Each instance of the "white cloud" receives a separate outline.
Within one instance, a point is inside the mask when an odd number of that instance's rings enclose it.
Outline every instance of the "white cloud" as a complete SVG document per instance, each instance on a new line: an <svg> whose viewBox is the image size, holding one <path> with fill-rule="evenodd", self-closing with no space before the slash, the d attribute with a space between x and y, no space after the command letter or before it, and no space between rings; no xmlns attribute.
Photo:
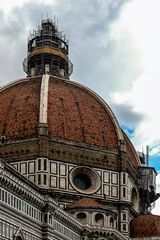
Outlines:
<svg viewBox="0 0 160 240"><path fill-rule="evenodd" d="M31 0L4 0L6 1L1 1L0 8L1 9L8 15L12 9L13 8L19 6L17 7L22 7L24 4L29 2L31 4L35 4L36 2L40 4L48 4L53 5L55 2L55 0L34 0L34 2L32 1L31 3ZM38 14L40 14L39 12Z"/></svg>
<svg viewBox="0 0 160 240"><path fill-rule="evenodd" d="M153 214L160 215L160 198L155 202L155 206L153 210L152 211ZM156 188L156 192L159 193L160 193L160 173L159 173L156 178L156 184L157 184Z"/></svg>
<svg viewBox="0 0 160 240"><path fill-rule="evenodd" d="M159 66L160 58L160 30L159 25L160 17L159 13L160 5L160 1L156 0L152 1L139 0L135 0L126 4L119 21L115 23L114 28L114 32L119 33L119 38L124 35L123 31L131 34L131 41L134 46L133 52L135 51L139 57L138 61L133 63L139 65L140 72L133 81L129 74L130 82L132 85L129 90L122 93L119 91L113 93L114 100L119 101L124 104L129 102L133 107L134 111L146 115L146 118L136 127L135 132L134 143L138 149L141 149L142 145L152 144L155 139L159 139L160 133L159 123L160 121L160 113L158 110L160 99L159 91L160 85L159 81L160 77L160 70ZM126 69L130 64L134 66L132 62L128 62L126 65Z"/></svg>

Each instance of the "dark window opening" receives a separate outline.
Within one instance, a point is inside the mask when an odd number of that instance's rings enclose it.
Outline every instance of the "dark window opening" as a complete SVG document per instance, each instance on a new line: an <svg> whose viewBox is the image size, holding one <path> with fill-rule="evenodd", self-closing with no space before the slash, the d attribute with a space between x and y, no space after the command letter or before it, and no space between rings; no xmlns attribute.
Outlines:
<svg viewBox="0 0 160 240"><path fill-rule="evenodd" d="M41 170L41 159L38 159L38 170Z"/></svg>
<svg viewBox="0 0 160 240"><path fill-rule="evenodd" d="M47 214L48 213L44 214L44 222L47 223Z"/></svg>
<svg viewBox="0 0 160 240"><path fill-rule="evenodd" d="M74 179L73 181L76 187L80 189L84 190L88 189L91 185L91 181L89 177L90 176L85 175L87 174L79 173L81 174L77 174Z"/></svg>
<svg viewBox="0 0 160 240"><path fill-rule="evenodd" d="M22 237L21 236L17 236L16 239L17 240L22 240Z"/></svg>
<svg viewBox="0 0 160 240"><path fill-rule="evenodd" d="M77 214L77 218L81 223L85 224L87 221L87 215L83 212Z"/></svg>
<svg viewBox="0 0 160 240"><path fill-rule="evenodd" d="M126 184L126 176L124 172L123 175L123 184Z"/></svg>
<svg viewBox="0 0 160 240"><path fill-rule="evenodd" d="M123 213L123 221L126 221L126 214Z"/></svg>
<svg viewBox="0 0 160 240"><path fill-rule="evenodd" d="M126 190L127 189L123 188L123 197L126 197Z"/></svg>
<svg viewBox="0 0 160 240"><path fill-rule="evenodd" d="M100 220L104 219L104 216L101 214L96 214L95 217L95 221L98 222Z"/></svg>
<svg viewBox="0 0 160 240"><path fill-rule="evenodd" d="M38 178L38 185L42 184L41 183L41 175L39 173Z"/></svg>
<svg viewBox="0 0 160 240"><path fill-rule="evenodd" d="M44 171L48 170L47 169L47 161L48 160L44 159Z"/></svg>
<svg viewBox="0 0 160 240"><path fill-rule="evenodd" d="M44 174L43 184L46 185L46 175Z"/></svg>
<svg viewBox="0 0 160 240"><path fill-rule="evenodd" d="M123 224L123 231L126 231L126 224Z"/></svg>
<svg viewBox="0 0 160 240"><path fill-rule="evenodd" d="M101 226L104 225L104 218L103 214L99 213L98 212L95 216L95 220L96 224L101 225Z"/></svg>
<svg viewBox="0 0 160 240"><path fill-rule="evenodd" d="M1 136L1 142L3 145L6 141L6 137L5 136Z"/></svg>

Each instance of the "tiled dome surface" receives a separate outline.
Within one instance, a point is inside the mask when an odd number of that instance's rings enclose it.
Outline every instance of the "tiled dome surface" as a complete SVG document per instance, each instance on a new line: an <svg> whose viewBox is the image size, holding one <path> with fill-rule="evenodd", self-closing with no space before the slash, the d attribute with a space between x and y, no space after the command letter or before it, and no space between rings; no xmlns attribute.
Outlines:
<svg viewBox="0 0 160 240"><path fill-rule="evenodd" d="M0 136L5 136L9 140L19 139L30 138L37 136L37 131L39 120L39 110L40 94L40 90L41 78L36 78L29 81L22 81L16 84L11 84L10 86L0 90Z"/></svg>
<svg viewBox="0 0 160 240"><path fill-rule="evenodd" d="M49 136L64 139L110 148L116 148L118 144L118 138L114 123L115 120L110 115L109 109L100 102L96 94L92 93L86 88L67 80L62 80L51 77L49 78L48 97L48 126ZM0 91L0 136L5 136L9 142L11 140L31 138L37 137L38 127L39 122L40 96L41 81L42 77L34 77L36 78L26 79L12 83L7 87L2 88Z"/></svg>
<svg viewBox="0 0 160 240"><path fill-rule="evenodd" d="M123 136L124 134L124 139L126 146L126 152L129 162L130 162L134 165L132 166L136 166L140 164L137 154L134 148L134 147L129 139L124 132Z"/></svg>
<svg viewBox="0 0 160 240"><path fill-rule="evenodd" d="M158 236L156 237L160 236L160 216L149 214L145 214L147 215L142 215L137 218L136 219L132 221L131 226L131 233L132 237L137 238L144 237L149 237L154 236L152 237Z"/></svg>
<svg viewBox="0 0 160 240"><path fill-rule="evenodd" d="M117 146L117 136L115 128L113 122L110 117L108 112L97 99L97 98L89 93L86 89L82 88L77 84L74 84L69 81L63 81L55 80L51 77L49 84L48 122L49 128L49 134L55 136L59 138L73 140L101 146L105 147L114 148Z"/></svg>

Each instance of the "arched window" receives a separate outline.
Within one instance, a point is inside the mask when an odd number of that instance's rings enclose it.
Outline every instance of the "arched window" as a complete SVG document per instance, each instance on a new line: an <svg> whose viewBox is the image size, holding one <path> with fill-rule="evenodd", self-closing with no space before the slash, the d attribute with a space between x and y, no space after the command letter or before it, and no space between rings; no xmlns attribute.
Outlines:
<svg viewBox="0 0 160 240"><path fill-rule="evenodd" d="M1 136L1 142L2 144L6 143L6 136Z"/></svg>
<svg viewBox="0 0 160 240"><path fill-rule="evenodd" d="M99 213L98 212L95 216L95 221L96 225L104 226L104 218L103 214Z"/></svg>
<svg viewBox="0 0 160 240"><path fill-rule="evenodd" d="M131 194L131 198L132 206L135 211L138 211L139 205L138 201L138 197L137 192L135 188L133 188Z"/></svg>
<svg viewBox="0 0 160 240"><path fill-rule="evenodd" d="M86 224L87 222L87 217L86 213L82 212L81 212L77 214L77 218L81 223Z"/></svg>
<svg viewBox="0 0 160 240"><path fill-rule="evenodd" d="M17 240L23 240L21 236L18 236L14 239Z"/></svg>

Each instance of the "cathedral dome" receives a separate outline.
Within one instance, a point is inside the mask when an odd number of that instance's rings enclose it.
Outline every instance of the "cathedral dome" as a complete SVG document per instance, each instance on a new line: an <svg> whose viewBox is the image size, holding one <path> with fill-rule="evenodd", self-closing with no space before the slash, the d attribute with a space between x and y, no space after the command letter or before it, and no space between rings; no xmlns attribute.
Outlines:
<svg viewBox="0 0 160 240"><path fill-rule="evenodd" d="M131 234L133 238L139 238L143 237L147 238L152 237L160 237L160 216L158 216L150 214L145 214L147 215L140 215L139 217L132 221L131 226Z"/></svg>
<svg viewBox="0 0 160 240"><path fill-rule="evenodd" d="M55 158L55 152L60 160L64 160L64 155L65 151L59 146L53 143L56 141L67 142L67 146L71 145L80 148L74 149L73 158L71 161L69 150L66 149L67 155L66 159L72 162L77 162L76 157L79 161L83 161L83 165L93 166L93 160L97 167L105 166L113 170L121 169L122 165L121 158L119 152L125 153L125 158L124 162L128 159L131 165L122 164L131 170L133 166L141 165L139 159L132 144L122 131L117 120L109 106L96 93L80 84L70 81L69 77L72 72L72 64L69 59L68 52L68 42L63 34L59 31L54 22L47 20L41 22L41 27L30 35L28 43L28 52L23 64L24 69L27 74L27 78L13 82L4 87L0 88L0 139L2 144L0 146L0 156L11 161L9 156L12 156L12 160L20 160L20 154L24 154L24 160L28 159L29 152L29 159L39 157ZM43 135L45 142L40 140ZM86 156L84 151L88 151ZM20 145L19 141L24 143ZM83 154L80 150L83 148ZM84 164L84 158L87 160ZM7 143L7 147L3 146ZM12 147L8 146L12 143ZM102 151L99 153L100 147ZM94 149L94 152L89 150Z"/></svg>
<svg viewBox="0 0 160 240"><path fill-rule="evenodd" d="M57 139L66 140L78 143L82 143L99 147L118 150L120 145L123 145L128 157L133 164L135 166L139 165L139 160L132 144L122 131L113 113L107 104L95 93L89 89L77 83L48 75L48 74L41 76L31 77L13 82L6 86L0 89L0 136L2 142L10 143L18 141L33 139L38 139L40 133L40 129L43 125L47 130L47 135L51 139ZM128 148L126 152L125 146Z"/></svg>
<svg viewBox="0 0 160 240"><path fill-rule="evenodd" d="M35 77L17 81L8 85L0 90L0 136L5 137L7 141L12 141L38 137L38 132L39 124L47 124L49 137L53 137L100 146L108 148L117 148L118 144L118 140L123 139L123 136L119 127L116 119L107 104L102 101L97 95L90 90L76 83L66 80L59 79L48 75L48 80L42 80L42 77ZM47 114L47 117L43 116L45 110Z"/></svg>

